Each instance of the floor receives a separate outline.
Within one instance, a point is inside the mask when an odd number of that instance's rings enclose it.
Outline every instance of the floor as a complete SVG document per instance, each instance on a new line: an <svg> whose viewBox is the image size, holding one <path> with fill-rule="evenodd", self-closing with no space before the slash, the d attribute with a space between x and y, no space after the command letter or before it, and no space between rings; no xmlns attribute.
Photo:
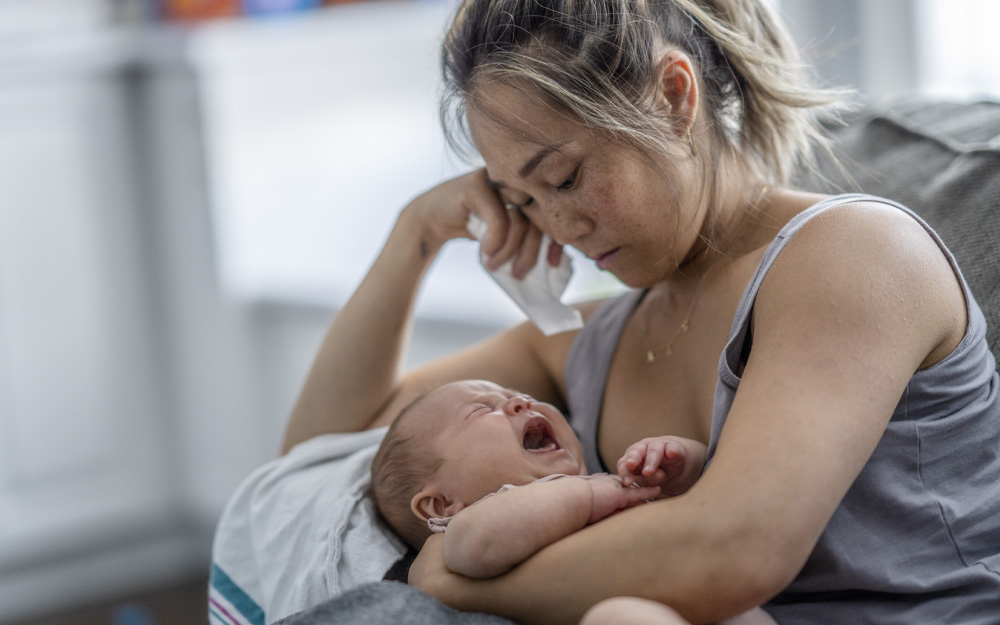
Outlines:
<svg viewBox="0 0 1000 625"><path fill-rule="evenodd" d="M183 584L113 601L76 610L71 614L53 616L45 619L19 622L12 625L207 625L207 579L197 579Z"/></svg>

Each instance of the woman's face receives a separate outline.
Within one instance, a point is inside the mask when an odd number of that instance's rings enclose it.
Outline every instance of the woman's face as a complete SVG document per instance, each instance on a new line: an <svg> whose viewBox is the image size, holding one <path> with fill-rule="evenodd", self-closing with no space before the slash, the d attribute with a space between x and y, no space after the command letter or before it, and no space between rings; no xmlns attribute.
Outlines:
<svg viewBox="0 0 1000 625"><path fill-rule="evenodd" d="M576 248L631 287L648 287L671 275L697 241L703 218L692 185L669 181L662 172L669 172L676 180L689 170L687 153L676 150L650 161L637 153L546 108L520 92L503 84L492 84L479 90L479 99L490 103L489 109L502 115L500 122L481 114L470 105L469 120L472 136L486 164L487 175L504 202L518 205L531 222L559 243Z"/></svg>

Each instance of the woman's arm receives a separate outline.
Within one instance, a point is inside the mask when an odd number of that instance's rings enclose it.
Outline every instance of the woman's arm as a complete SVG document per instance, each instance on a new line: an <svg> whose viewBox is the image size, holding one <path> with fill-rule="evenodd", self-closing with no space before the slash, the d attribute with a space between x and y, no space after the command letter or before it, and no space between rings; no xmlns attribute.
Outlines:
<svg viewBox="0 0 1000 625"><path fill-rule="evenodd" d="M586 528L543 549L503 577L472 582L450 574L440 561L440 541L429 542L411 570L411 581L460 609L496 612L523 623L576 623L588 606L613 595L638 595L668 604L693 623L716 622L765 602L790 583L805 563L831 516L871 455L913 372L943 356L960 341L965 327L964 297L948 262L921 226L895 209L842 207L815 217L796 235L771 269L759 293L754 310L754 345L711 465L686 494L633 509Z"/></svg>
<svg viewBox="0 0 1000 625"><path fill-rule="evenodd" d="M545 546L621 510L656 496L659 492L659 487L629 488L611 476L599 476L589 479L569 477L524 485L487 498L461 510L448 525L444 541L444 559L450 571L473 578L489 578L506 572Z"/></svg>
<svg viewBox="0 0 1000 625"><path fill-rule="evenodd" d="M453 238L469 236L465 226L472 211L484 217L490 227L482 248L489 253L492 267L516 256L515 266L526 272L537 257L539 235L518 212L503 210L495 191L488 186L483 169L447 182L418 197L402 211L384 247L360 286L334 319L321 346L286 427L282 454L298 443L322 433L356 431L390 423L401 408L431 385L473 376L520 389L550 403L562 403L551 372L561 372L560 353L567 349L572 336L544 337L527 323L473 348L402 377L402 367L412 325L414 304L423 275L444 243Z"/></svg>

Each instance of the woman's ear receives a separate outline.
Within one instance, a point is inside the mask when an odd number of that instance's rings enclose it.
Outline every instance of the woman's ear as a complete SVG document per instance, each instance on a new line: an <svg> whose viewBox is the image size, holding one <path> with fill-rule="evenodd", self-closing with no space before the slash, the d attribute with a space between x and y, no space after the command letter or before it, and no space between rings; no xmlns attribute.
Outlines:
<svg viewBox="0 0 1000 625"><path fill-rule="evenodd" d="M659 62L660 87L657 93L660 103L671 119L671 125L678 137L685 137L693 125L698 113L699 99L698 81L690 58L683 52L675 50L663 55Z"/></svg>
<svg viewBox="0 0 1000 625"><path fill-rule="evenodd" d="M416 516L426 522L429 518L443 518L453 516L466 506L463 503L449 499L438 489L432 486L428 486L423 489L411 499L411 509Z"/></svg>

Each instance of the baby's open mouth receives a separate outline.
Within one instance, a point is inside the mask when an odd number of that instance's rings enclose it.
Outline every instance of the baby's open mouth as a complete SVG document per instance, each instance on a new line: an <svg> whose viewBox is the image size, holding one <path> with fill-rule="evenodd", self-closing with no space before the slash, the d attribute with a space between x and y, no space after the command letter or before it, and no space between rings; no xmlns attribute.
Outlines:
<svg viewBox="0 0 1000 625"><path fill-rule="evenodd" d="M554 451L560 449L560 445L551 432L550 424L544 419L536 417L531 419L527 422L524 430L522 444L524 449L533 452L545 452Z"/></svg>

